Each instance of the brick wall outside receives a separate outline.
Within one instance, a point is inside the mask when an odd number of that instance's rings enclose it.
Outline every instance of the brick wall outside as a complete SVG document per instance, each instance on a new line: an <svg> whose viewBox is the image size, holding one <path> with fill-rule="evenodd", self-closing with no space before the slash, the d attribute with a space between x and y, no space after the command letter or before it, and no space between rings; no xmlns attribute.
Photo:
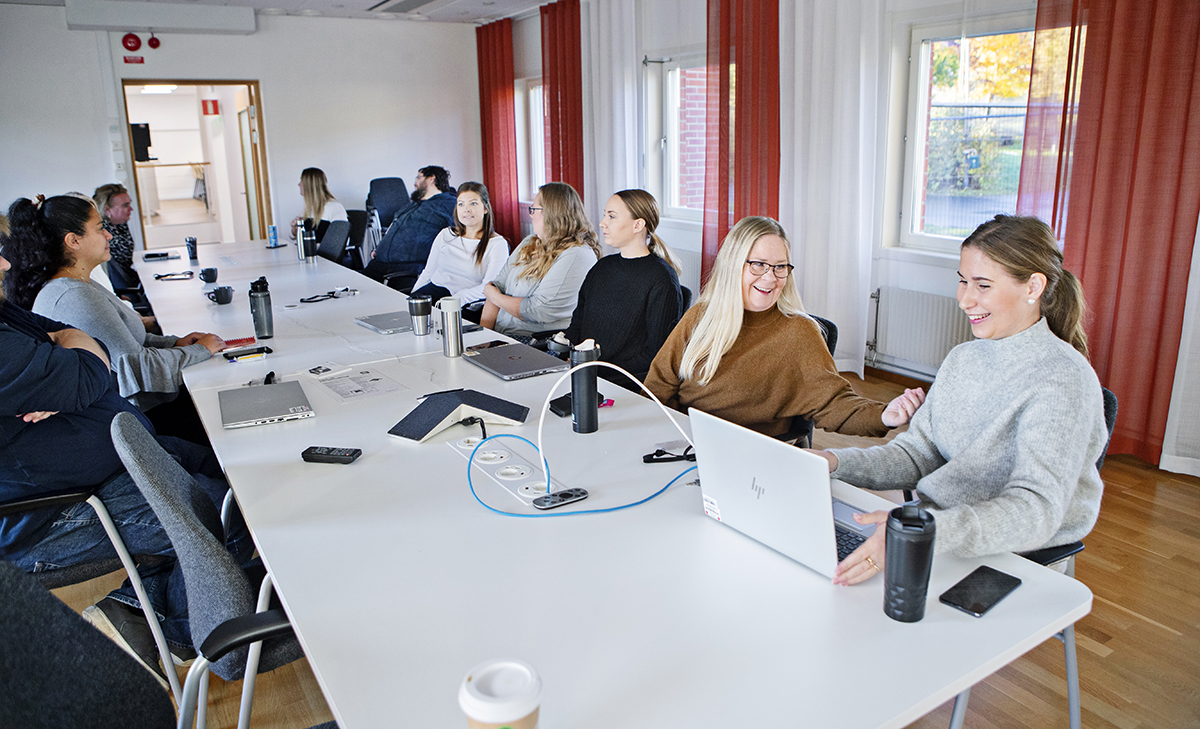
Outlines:
<svg viewBox="0 0 1200 729"><path fill-rule="evenodd" d="M702 66L680 71L680 96L678 124L679 131L678 150L678 207L704 209L705 159L706 67Z"/></svg>

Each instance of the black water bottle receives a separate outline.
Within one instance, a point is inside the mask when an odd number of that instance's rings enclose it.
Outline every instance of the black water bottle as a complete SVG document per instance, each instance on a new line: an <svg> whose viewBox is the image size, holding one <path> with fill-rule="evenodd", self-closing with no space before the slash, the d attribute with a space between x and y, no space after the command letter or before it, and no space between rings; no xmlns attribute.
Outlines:
<svg viewBox="0 0 1200 729"><path fill-rule="evenodd" d="M573 372L571 376L572 386L572 404L573 430L578 433L591 433L598 430L597 367L590 367ZM585 362L598 360L600 356L600 347L591 338L570 350L570 366L574 367Z"/></svg>
<svg viewBox="0 0 1200 729"><path fill-rule="evenodd" d="M264 339L273 337L273 316L267 279L263 276L251 283L249 298L251 311L255 330L255 334L258 339Z"/></svg>
<svg viewBox="0 0 1200 729"><path fill-rule="evenodd" d="M935 535L935 524L933 514L919 507L909 504L892 510L887 521L885 577L884 612L888 617L901 622L918 622L924 617L927 589L931 572Z"/></svg>

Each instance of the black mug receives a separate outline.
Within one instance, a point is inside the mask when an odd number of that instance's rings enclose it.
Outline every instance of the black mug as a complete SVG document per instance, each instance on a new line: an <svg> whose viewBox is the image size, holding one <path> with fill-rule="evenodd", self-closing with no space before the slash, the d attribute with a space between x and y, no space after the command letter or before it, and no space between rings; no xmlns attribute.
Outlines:
<svg viewBox="0 0 1200 729"><path fill-rule="evenodd" d="M209 283L217 282L218 274L217 268L211 267L200 269L199 278L203 281Z"/></svg>
<svg viewBox="0 0 1200 729"><path fill-rule="evenodd" d="M213 289L205 294L210 300L218 304L227 304L231 303L233 295L233 288L229 286L221 286Z"/></svg>
<svg viewBox="0 0 1200 729"><path fill-rule="evenodd" d="M901 622L919 622L924 616L927 589L931 571L936 528L933 515L924 509L910 504L892 510L887 521L886 532L884 611L888 617Z"/></svg>

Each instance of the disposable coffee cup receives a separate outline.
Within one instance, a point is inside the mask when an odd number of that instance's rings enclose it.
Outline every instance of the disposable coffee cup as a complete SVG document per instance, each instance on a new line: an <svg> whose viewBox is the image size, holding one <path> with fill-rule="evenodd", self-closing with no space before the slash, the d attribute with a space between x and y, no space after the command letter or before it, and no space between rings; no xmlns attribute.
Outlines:
<svg viewBox="0 0 1200 729"><path fill-rule="evenodd" d="M469 729L538 729L542 684L541 679L532 665L516 659L501 659L482 662L474 667L464 678L458 693L459 703L466 716Z"/></svg>
<svg viewBox="0 0 1200 729"><path fill-rule="evenodd" d="M427 296L409 297L408 302L410 317L412 321L413 333L417 336L427 336L430 332L431 298Z"/></svg>
<svg viewBox="0 0 1200 729"><path fill-rule="evenodd" d="M218 304L227 304L231 303L233 295L233 288L229 286L219 286L206 293L207 298Z"/></svg>
<svg viewBox="0 0 1200 729"><path fill-rule="evenodd" d="M199 278L203 281L209 283L217 282L218 274L217 268L213 267L208 268L202 268L199 274Z"/></svg>

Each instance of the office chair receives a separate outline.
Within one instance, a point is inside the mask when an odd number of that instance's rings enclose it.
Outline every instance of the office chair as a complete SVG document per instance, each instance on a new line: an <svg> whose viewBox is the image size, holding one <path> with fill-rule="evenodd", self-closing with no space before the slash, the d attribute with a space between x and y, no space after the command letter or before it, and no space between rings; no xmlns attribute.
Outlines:
<svg viewBox="0 0 1200 729"><path fill-rule="evenodd" d="M682 306L681 313L686 312L690 307L692 302L693 296L691 289L685 286L680 286L682 298L681 296Z"/></svg>
<svg viewBox="0 0 1200 729"><path fill-rule="evenodd" d="M383 231L387 229L397 213L410 202L409 194L407 186L403 179L394 177L371 179L366 203L368 212L372 209L377 210Z"/></svg>
<svg viewBox="0 0 1200 729"><path fill-rule="evenodd" d="M317 255L340 264L343 258L347 243L351 225L349 221L330 221L318 248Z"/></svg>
<svg viewBox="0 0 1200 729"><path fill-rule="evenodd" d="M207 672L209 668L227 681L244 678L250 653L249 646L218 650L227 638L223 624L232 619L243 618L267 641L263 645L257 671L269 671L295 660L303 655L288 626L280 626L270 611L256 613L254 594L249 579L214 533L220 533L220 521L216 509L183 468L158 444L133 415L119 412L110 428L117 453L172 541L186 583L190 628L198 654L185 683L181 714L189 714L198 704L201 717L207 693ZM248 727L253 681L243 682L243 712L239 727Z"/></svg>
<svg viewBox="0 0 1200 729"><path fill-rule="evenodd" d="M1081 703L1074 624L1070 624L1054 636L1063 643L1068 694L1069 720L1070 729L1081 729ZM1075 556L1085 548L1082 540L1071 543L1020 554L1025 558L1047 567L1067 561L1064 573L1073 579L1075 575ZM1115 426L1118 408L1116 395L1106 388L1102 388L1105 420L1109 438L1097 462L1097 471L1102 468ZM956 699L951 722L951 729L961 727L969 697L969 688Z"/></svg>
<svg viewBox="0 0 1200 729"><path fill-rule="evenodd" d="M101 499L90 490L80 489L54 492L0 503L0 517L25 513L46 508L62 509L70 505L86 501L94 510L113 546L117 556L105 560L90 562L38 572L31 577L47 589L54 589L87 581L110 573L123 567L134 589L156 643L169 686L177 701L182 697L182 690L177 676L173 670L173 663L168 644L137 569L137 563L151 567L169 558L155 555L139 555L136 560L127 549L107 509Z"/></svg>
<svg viewBox="0 0 1200 729"><path fill-rule="evenodd" d="M803 417L797 416L792 419L791 428L784 434L777 437L781 440L793 442L800 447L812 447L813 423ZM809 314L812 319L816 321L820 328L828 350L832 357L835 353L838 337L838 329L834 323L824 318Z"/></svg>
<svg viewBox="0 0 1200 729"><path fill-rule="evenodd" d="M131 726L164 729L177 725L171 700L135 660L59 600L31 576L8 563L0 562L0 590L6 597L0 604L0 703L4 708L6 726L20 726L26 729L56 729L63 726L87 726L96 729L124 729ZM221 625L224 642L212 644L211 654L241 645L277 628L291 630L284 615L273 615L274 624L255 629L242 626L239 618ZM191 727L193 717L180 713L178 727ZM334 721L312 729L337 729Z"/></svg>
<svg viewBox="0 0 1200 729"><path fill-rule="evenodd" d="M363 245L368 225L369 216L366 210L348 210L347 215L350 225L345 257L343 264L355 270L361 271L365 267L367 260L364 254Z"/></svg>

